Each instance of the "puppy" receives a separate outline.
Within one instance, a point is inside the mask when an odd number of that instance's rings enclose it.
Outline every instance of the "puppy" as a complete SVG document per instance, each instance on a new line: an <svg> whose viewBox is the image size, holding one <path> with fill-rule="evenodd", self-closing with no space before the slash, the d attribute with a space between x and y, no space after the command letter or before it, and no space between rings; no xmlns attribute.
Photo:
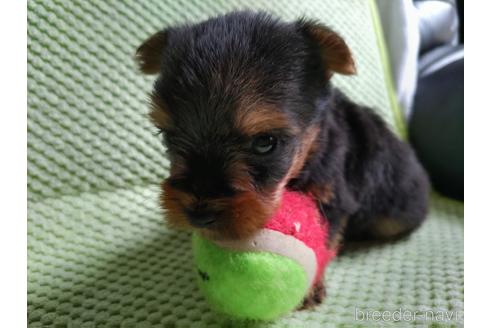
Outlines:
<svg viewBox="0 0 492 328"><path fill-rule="evenodd" d="M428 179L411 148L393 135L381 119L369 108L356 104L330 84L332 74L354 74L356 70L351 53L343 39L331 29L316 22L302 19L288 24L263 13L234 12L201 23L168 28L153 35L137 49L136 58L142 73L158 75L151 96L151 120L161 132L171 162L170 175L162 184L162 203L168 223L176 227L197 229L224 238L240 238L248 236L263 226L268 217L275 211L285 188L303 191L315 197L331 228L327 243L334 248L341 240L341 236L348 238L393 238L407 233L419 226L425 218L429 186ZM305 304L322 302L324 286L315 286Z"/></svg>

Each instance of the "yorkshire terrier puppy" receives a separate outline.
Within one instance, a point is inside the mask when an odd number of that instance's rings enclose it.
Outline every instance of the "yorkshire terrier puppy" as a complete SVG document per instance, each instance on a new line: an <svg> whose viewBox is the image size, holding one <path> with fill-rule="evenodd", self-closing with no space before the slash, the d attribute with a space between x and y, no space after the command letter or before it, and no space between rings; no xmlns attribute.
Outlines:
<svg viewBox="0 0 492 328"><path fill-rule="evenodd" d="M315 197L331 228L328 243L335 248L342 238L393 238L409 232L419 226L426 216L429 185L427 176L410 147L397 138L371 109L354 103L338 90L331 86L330 79L333 74L354 74L356 70L351 52L342 38L331 29L316 22L302 19L292 23L283 22L263 13L235 12L196 24L168 28L154 34L137 49L136 58L143 74L158 74L151 96L151 119L161 132L171 162L170 175L162 184L162 203L168 221L172 226L198 229L227 238L239 238L247 236L263 226L267 218L276 210L284 188L303 191ZM324 292L323 286L315 286L308 302L320 303Z"/></svg>

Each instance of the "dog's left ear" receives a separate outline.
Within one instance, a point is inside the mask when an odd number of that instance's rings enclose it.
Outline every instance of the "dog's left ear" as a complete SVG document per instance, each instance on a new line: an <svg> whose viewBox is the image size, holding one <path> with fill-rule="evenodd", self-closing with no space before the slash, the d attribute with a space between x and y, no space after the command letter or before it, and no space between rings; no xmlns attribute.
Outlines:
<svg viewBox="0 0 492 328"><path fill-rule="evenodd" d="M135 57L138 65L141 72L145 74L158 74L161 68L161 63L164 51L166 47L168 38L168 30L163 30L154 34L145 41L139 47L136 52Z"/></svg>
<svg viewBox="0 0 492 328"><path fill-rule="evenodd" d="M327 78L330 78L333 73L337 73L347 75L351 75L356 73L356 67L350 50L342 37L329 28L321 24L314 21L309 21L302 19L295 22L302 33L319 46L321 53L321 57L325 66L326 74Z"/></svg>

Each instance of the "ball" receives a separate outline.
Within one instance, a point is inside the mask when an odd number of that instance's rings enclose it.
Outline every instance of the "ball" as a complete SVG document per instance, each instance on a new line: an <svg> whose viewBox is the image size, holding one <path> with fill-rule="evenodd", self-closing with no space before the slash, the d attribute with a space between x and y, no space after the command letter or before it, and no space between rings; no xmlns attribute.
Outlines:
<svg viewBox="0 0 492 328"><path fill-rule="evenodd" d="M220 312L240 319L271 320L291 311L300 305L312 286L323 277L324 270L328 262L337 254L326 246L328 227L327 221L321 216L314 200L307 195L297 192L287 191L283 194L280 206L264 227L251 236L241 240L209 240L197 233L193 234L192 243L198 284L210 306Z"/></svg>

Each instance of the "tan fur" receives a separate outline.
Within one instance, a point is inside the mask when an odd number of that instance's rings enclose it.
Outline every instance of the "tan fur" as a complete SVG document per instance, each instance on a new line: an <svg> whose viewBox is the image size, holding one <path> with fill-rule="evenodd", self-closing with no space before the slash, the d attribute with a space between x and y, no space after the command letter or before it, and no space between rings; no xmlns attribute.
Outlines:
<svg viewBox="0 0 492 328"><path fill-rule="evenodd" d="M346 228L349 219L346 215L345 217L342 217L337 230L335 234L331 236L332 237L328 240L328 244L327 246L332 249L338 250L342 248L343 246L345 228Z"/></svg>
<svg viewBox="0 0 492 328"><path fill-rule="evenodd" d="M171 226L175 228L190 228L188 221L184 212L183 213L183 208L191 205L196 199L191 195L187 193L181 192L177 190L170 185L168 181L164 181L161 185L162 192L160 200L161 206L165 211L167 223Z"/></svg>
<svg viewBox="0 0 492 328"><path fill-rule="evenodd" d="M302 140L301 145L298 149L294 157L293 162L286 176L286 183L299 174L301 170L304 166L308 158L308 154L312 154L312 147L314 147L316 139L318 135L320 130L318 126L312 126L306 131L304 135Z"/></svg>
<svg viewBox="0 0 492 328"><path fill-rule="evenodd" d="M206 202L207 206L211 209L224 212L224 217L218 217L212 229L204 229L209 236L232 239L245 238L264 226L266 220L271 216L278 205L273 202L273 197L257 193L251 185L247 176L239 174L236 178L235 186L241 190L236 197L199 200L190 194L175 189L167 182L162 183L162 190L161 203L166 212L166 218L168 223L173 227L189 229L193 229L186 218L185 209L196 205L198 201Z"/></svg>
<svg viewBox="0 0 492 328"><path fill-rule="evenodd" d="M315 145L315 141L318 135L319 131L319 126L313 126L308 129L304 135L302 140L301 145L297 150L294 156L289 170L286 175L278 185L274 193L274 199L273 204L275 204L275 208L277 208L279 204L281 199L282 193L287 185L291 179L295 178L300 172L304 166L311 153L312 155L312 149Z"/></svg>
<svg viewBox="0 0 492 328"><path fill-rule="evenodd" d="M162 50L163 52L167 39L167 34L163 31L161 31L156 33L146 40L137 50L135 55L135 59L138 65L141 72L145 74L156 74L160 71Z"/></svg>
<svg viewBox="0 0 492 328"><path fill-rule="evenodd" d="M236 126L239 131L246 135L251 136L267 132L273 129L289 129L290 125L287 117L281 112L269 106L261 106L249 110L247 109L239 111L236 120Z"/></svg>
<svg viewBox="0 0 492 328"><path fill-rule="evenodd" d="M376 237L385 239L386 238L391 238L396 237L401 234L407 231L409 229L399 221L391 218L381 218L372 226L371 233Z"/></svg>
<svg viewBox="0 0 492 328"><path fill-rule="evenodd" d="M164 130L169 129L172 124L170 117L168 113L168 108L164 101L153 92L150 96L150 106L151 110L149 114L150 119L153 124L158 128Z"/></svg>
<svg viewBox="0 0 492 328"><path fill-rule="evenodd" d="M229 167L227 173L228 177L231 182L231 186L237 191L254 191L255 189L252 183L252 179L248 171L248 168L246 164L242 162L233 162Z"/></svg>
<svg viewBox="0 0 492 328"><path fill-rule="evenodd" d="M267 219L272 215L275 208L272 203L268 198L259 196L256 192L243 192L237 196L230 199L215 199L206 202L210 208L224 210L224 217L219 217L214 225L213 229L206 229L208 234L216 238L231 239L244 238L250 235L262 227ZM188 194L179 192L164 182L161 201L166 213L166 220L170 226L177 228L194 229L187 220L184 211L186 204L191 204L196 201Z"/></svg>
<svg viewBox="0 0 492 328"><path fill-rule="evenodd" d="M324 184L326 185L313 185L309 187L309 193L315 198L325 204L329 204L333 197L334 196L333 191L330 185L328 184Z"/></svg>
<svg viewBox="0 0 492 328"><path fill-rule="evenodd" d="M322 25L311 25L309 28L309 32L314 39L318 42L322 50L322 57L327 69L326 75L329 79L333 73L333 72L342 74L351 75L356 73L356 67L350 50L344 40L336 33L330 29Z"/></svg>
<svg viewBox="0 0 492 328"><path fill-rule="evenodd" d="M248 192L244 192L232 199L231 206L231 215L230 222L226 225L218 228L218 234L227 238L245 238L264 226L267 220L273 213L276 209L278 205L274 204L271 197L260 195L257 193L249 190Z"/></svg>

